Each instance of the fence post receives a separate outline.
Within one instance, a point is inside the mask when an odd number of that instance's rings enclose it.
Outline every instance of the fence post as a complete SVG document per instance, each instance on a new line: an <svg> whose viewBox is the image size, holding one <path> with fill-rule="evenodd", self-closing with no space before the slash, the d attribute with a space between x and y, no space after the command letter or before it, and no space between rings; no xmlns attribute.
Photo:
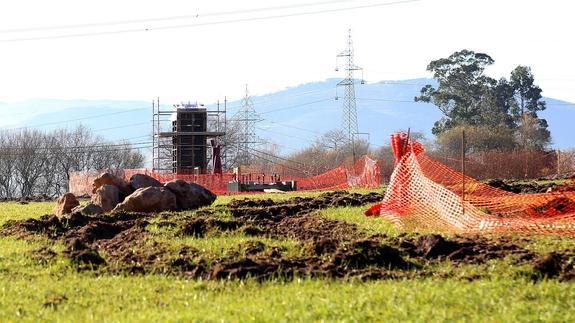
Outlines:
<svg viewBox="0 0 575 323"><path fill-rule="evenodd" d="M465 200L465 131L463 128L461 136L461 163L462 183L461 203L462 205L462 213L464 216L465 212L465 208L464 204Z"/></svg>
<svg viewBox="0 0 575 323"><path fill-rule="evenodd" d="M557 178L559 178L559 176L561 173L561 168L560 164L561 160L561 152L559 148L558 148L556 152L557 154L557 168L556 170L557 174Z"/></svg>

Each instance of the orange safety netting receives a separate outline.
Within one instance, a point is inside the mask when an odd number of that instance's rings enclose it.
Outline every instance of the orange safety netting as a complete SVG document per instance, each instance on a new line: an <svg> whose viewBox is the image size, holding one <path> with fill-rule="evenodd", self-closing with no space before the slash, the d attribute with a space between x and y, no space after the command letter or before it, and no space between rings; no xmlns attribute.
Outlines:
<svg viewBox="0 0 575 323"><path fill-rule="evenodd" d="M307 177L292 177L286 176L281 178L282 181L288 181L292 180L297 181L297 190L320 190L339 189L356 187L375 188L380 185L380 172L379 163L365 156L358 160L352 168L348 168L341 166L319 175ZM236 179L236 175L232 173L214 174L185 174L157 173L147 168L138 169L108 170L76 172L72 173L69 180L69 191L77 196L92 195L92 182L96 177L105 172L112 172L128 181L133 174L145 174L155 178L161 182L164 183L174 179L181 179L201 185L207 188L216 194L223 194L227 193L227 186L230 181ZM267 178L272 178L268 174Z"/></svg>
<svg viewBox="0 0 575 323"><path fill-rule="evenodd" d="M350 168L343 166L338 167L316 176L304 177L286 177L285 180L293 180L297 182L298 190L328 190L363 187L364 188L377 188L380 184L380 167L378 162L372 159L367 156L363 156Z"/></svg>
<svg viewBox="0 0 575 323"><path fill-rule="evenodd" d="M380 215L401 228L413 230L427 230L462 233L513 232L575 234L575 192L559 192L535 194L517 194L504 191L482 183L429 158L425 153L422 145L416 142L410 143L406 134L393 134L392 139L392 149L397 161L383 201L366 211L366 215Z"/></svg>

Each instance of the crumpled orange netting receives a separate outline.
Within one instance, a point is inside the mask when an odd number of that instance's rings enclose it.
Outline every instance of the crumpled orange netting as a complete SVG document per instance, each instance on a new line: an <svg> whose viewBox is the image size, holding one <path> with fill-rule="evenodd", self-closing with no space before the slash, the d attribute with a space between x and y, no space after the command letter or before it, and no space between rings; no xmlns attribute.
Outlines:
<svg viewBox="0 0 575 323"><path fill-rule="evenodd" d="M427 230L458 233L523 232L530 233L552 233L570 235L575 235L575 192L558 192L535 194L517 194L504 191L482 183L429 158L425 153L422 145L416 142L408 142L407 135L402 133L392 135L392 149L397 162L393 172L383 201L373 206L364 213L368 215L380 215L394 224L407 230Z"/></svg>

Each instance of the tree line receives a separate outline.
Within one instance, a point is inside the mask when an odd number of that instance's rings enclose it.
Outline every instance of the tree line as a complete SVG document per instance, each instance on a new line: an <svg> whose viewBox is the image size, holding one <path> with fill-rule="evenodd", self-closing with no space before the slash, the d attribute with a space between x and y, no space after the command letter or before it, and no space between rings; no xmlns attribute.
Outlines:
<svg viewBox="0 0 575 323"><path fill-rule="evenodd" d="M494 79L485 74L485 69L495 62L489 55L468 50L460 50L447 57L431 61L427 67L437 84L424 86L414 101L434 104L444 116L435 122L432 129L434 140L426 140L422 133L412 132L410 138L424 142L428 155L456 169L460 166L463 129L466 135L467 164L469 175L482 179L498 177L515 178L533 178L563 172L575 172L575 154L573 150L558 152L549 149L551 137L546 120L537 114L546 109L546 103L542 98L542 89L537 85L530 67L520 65L511 71L509 78ZM373 148L368 146L366 142L350 143L342 131L332 130L316 140L312 145L288 156L297 165L300 174L309 173L315 174L332 169L345 163L351 164L353 152L357 155L367 154L380 161L383 179L387 179L393 170L395 159L389 146Z"/></svg>
<svg viewBox="0 0 575 323"><path fill-rule="evenodd" d="M415 97L415 101L432 103L437 106L444 116L434 124L432 131L441 147L453 151L460 150L460 135L463 129L467 134L467 152L497 150L501 151L524 150L544 150L551 143L551 137L546 120L539 117L538 112L546 109L546 103L542 99L541 88L535 84L534 76L528 66L517 66L511 73L509 79L503 78L497 80L486 75L484 70L495 62L489 55L468 50L461 50L447 57L431 61L427 67L428 72L432 72L437 85L427 85L422 88L419 96Z"/></svg>
<svg viewBox="0 0 575 323"><path fill-rule="evenodd" d="M127 142L114 143L94 134L89 128L81 125L71 129L59 129L51 131L42 131L35 129L6 130L0 131L0 198L13 198L39 196L54 197L68 190L68 181L72 172L105 169L130 168L144 167L144 155L135 149Z"/></svg>

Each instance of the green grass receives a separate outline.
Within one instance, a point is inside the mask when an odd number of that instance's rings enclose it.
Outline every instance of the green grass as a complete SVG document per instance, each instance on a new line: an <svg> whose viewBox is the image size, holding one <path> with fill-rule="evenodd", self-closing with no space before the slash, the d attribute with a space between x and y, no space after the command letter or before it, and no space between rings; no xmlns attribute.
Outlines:
<svg viewBox="0 0 575 323"><path fill-rule="evenodd" d="M376 234L382 233L391 236L396 236L401 232L393 226L390 223L379 217L367 217L362 213L370 206L361 206L359 207L352 207L330 208L320 211L321 215L327 218L346 222L356 224L358 228L371 233Z"/></svg>
<svg viewBox="0 0 575 323"><path fill-rule="evenodd" d="M50 321L75 322L94 321L119 322L148 321L233 321L389 321L393 322L414 321L474 321L478 322L537 321L575 321L575 284L556 280L545 280L534 283L529 278L530 268L526 266L512 266L508 259L492 261L485 264L456 266L444 262L433 267L434 275L428 278L370 281L297 278L292 281L204 281L159 274L135 275L116 275L87 271L77 272L69 261L59 255L50 260L33 256L42 246L60 252L64 246L42 238L24 240L0 236L0 322L21 321L27 322ZM258 240L269 246L281 246L289 254L296 255L299 251L295 241L243 236L239 233L219 232L200 238L178 235L174 228L158 227L154 224L150 227L153 239L173 248L184 245L196 248L210 256L222 256L229 250ZM384 233L392 237L402 233L381 218L363 216L364 207L330 208L319 212L322 216L352 223L371 233ZM24 205L11 202L0 204L0 225L10 219L23 219L49 213L55 203L32 203ZM538 252L545 252L575 248L574 239L556 236L534 237L525 247ZM296 196L296 193L250 195L246 197L280 200ZM215 204L224 204L235 198L245 197L236 195L219 197ZM314 196L322 192L311 192L297 195Z"/></svg>
<svg viewBox="0 0 575 323"><path fill-rule="evenodd" d="M21 220L33 217L38 217L44 214L50 214L52 210L55 205L55 202L31 202L27 204L21 204L17 202L0 202L0 226L8 220Z"/></svg>
<svg viewBox="0 0 575 323"><path fill-rule="evenodd" d="M20 320L32 322L43 321L68 321L72 322L97 321L259 321L418 321L422 322L433 321L574 321L575 313L571 310L575 303L575 289L569 284L563 284L556 281L545 281L535 284L525 280L479 280L471 282L431 279L396 281L374 281L370 282L306 279L289 282L266 282L262 284L253 281L233 282L206 282L155 275L143 276L97 276L69 271L56 276L43 276L33 280L12 278L10 283L0 287L0 321Z"/></svg>
<svg viewBox="0 0 575 323"><path fill-rule="evenodd" d="M184 245L190 247L197 249L203 254L209 257L217 257L224 256L230 250L241 250L251 243L259 242L263 243L267 247L272 247L274 246L282 248L286 256L297 255L299 251L295 248L297 244L292 240L284 239L280 240L276 239L257 237L249 237L236 232L228 232L218 235L199 238L191 236L173 236L169 235L163 236L153 236L154 241L169 245L174 250Z"/></svg>

